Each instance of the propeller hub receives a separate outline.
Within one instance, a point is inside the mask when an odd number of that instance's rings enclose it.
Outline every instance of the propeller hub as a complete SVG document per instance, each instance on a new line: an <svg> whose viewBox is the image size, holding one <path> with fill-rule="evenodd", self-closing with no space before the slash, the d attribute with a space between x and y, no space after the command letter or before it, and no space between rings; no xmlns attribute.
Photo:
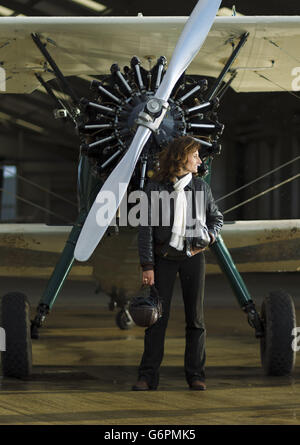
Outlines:
<svg viewBox="0 0 300 445"><path fill-rule="evenodd" d="M160 100L155 98L151 98L147 103L146 107L149 113L156 115L160 113L162 109L162 104Z"/></svg>

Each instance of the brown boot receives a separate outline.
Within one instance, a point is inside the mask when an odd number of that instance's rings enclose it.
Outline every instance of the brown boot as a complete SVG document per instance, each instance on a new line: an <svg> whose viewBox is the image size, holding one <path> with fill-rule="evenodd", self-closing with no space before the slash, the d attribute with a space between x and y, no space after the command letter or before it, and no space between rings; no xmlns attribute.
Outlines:
<svg viewBox="0 0 300 445"><path fill-rule="evenodd" d="M141 379L137 381L137 382L133 387L132 385L132 390L135 391L146 391L150 390L150 388L146 380L145 379Z"/></svg>
<svg viewBox="0 0 300 445"><path fill-rule="evenodd" d="M203 391L206 390L206 385L203 381L199 380L196 380L192 381L189 385L190 389L193 390L199 390Z"/></svg>

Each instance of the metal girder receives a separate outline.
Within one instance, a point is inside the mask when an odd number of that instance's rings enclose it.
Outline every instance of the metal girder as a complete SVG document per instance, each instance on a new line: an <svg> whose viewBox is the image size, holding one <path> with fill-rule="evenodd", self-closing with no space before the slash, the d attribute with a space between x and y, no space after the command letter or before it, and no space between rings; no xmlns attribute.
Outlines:
<svg viewBox="0 0 300 445"><path fill-rule="evenodd" d="M195 0L186 0L185 2L181 2L172 0L164 0L164 2L157 0L151 0L151 2L147 2L138 0L133 0L125 2L122 0L101 0L101 3L105 4L109 9L113 9L110 15L129 15L134 16L141 12L146 16L161 16L186 16L190 14L195 4Z"/></svg>
<svg viewBox="0 0 300 445"><path fill-rule="evenodd" d="M46 5L44 7L51 15L55 15L60 16L58 15L79 16L100 16L102 15L101 11L96 11L83 5L73 2L73 0L60 0L56 6L53 1L48 0ZM46 7L49 6L49 8Z"/></svg>
<svg viewBox="0 0 300 445"><path fill-rule="evenodd" d="M12 120L8 120L9 125L19 128L22 128L26 131L36 135L39 134L32 130L13 121L13 119L18 119L26 121L30 124L38 126L44 129L47 133L43 135L41 132L39 135L40 138L47 139L51 143L56 144L58 143L63 146L70 148L78 147L78 140L75 133L67 132L67 128L65 128L61 137L58 137L57 134L61 133L62 125L49 125L49 121L39 121L28 118L28 114L26 115L17 112L2 106L1 105L0 111L12 117ZM53 122L55 122L54 119L53 117Z"/></svg>
<svg viewBox="0 0 300 445"><path fill-rule="evenodd" d="M49 110L48 115L45 111L45 120L41 115L40 110L39 112L40 107L33 104L29 104L36 109L29 109L27 105L28 105L28 101L23 103L19 101L14 102L10 101L4 103L4 102L0 104L0 111L10 116L15 119L21 119L32 124L48 129L52 133L62 126L61 125L57 125L55 120L51 115L51 110ZM17 107L14 106L14 103L16 103L21 106L24 111L22 113L18 111ZM39 118L42 117L41 119L32 118L32 114L36 114ZM74 132L69 132L68 137L70 137L73 133L75 137Z"/></svg>
<svg viewBox="0 0 300 445"><path fill-rule="evenodd" d="M60 0L57 5L53 2L44 0L42 7L38 8L34 7L42 0L30 0L26 3L20 3L16 0L1 0L0 5L1 5L14 10L16 15L20 13L24 14L28 16L59 16L63 15L78 16L97 16L102 15L101 13L82 5L76 3L71 0ZM50 11L47 11L47 6L49 6Z"/></svg>
<svg viewBox="0 0 300 445"><path fill-rule="evenodd" d="M60 0L59 5L65 8L68 13L70 13L70 12L75 16L100 16L102 15L101 11L96 11L83 5L73 2L73 0ZM102 1L98 3L100 3L105 5L107 1ZM97 3L97 0L93 0L96 1ZM124 4L123 7L124 9Z"/></svg>
<svg viewBox="0 0 300 445"><path fill-rule="evenodd" d="M32 9L31 5L33 6L38 2L30 2L26 4L19 3L18 1L14 0L1 0L0 4L8 8L12 9L17 13L22 13L29 16L45 16L49 15L45 13L42 10L33 8Z"/></svg>

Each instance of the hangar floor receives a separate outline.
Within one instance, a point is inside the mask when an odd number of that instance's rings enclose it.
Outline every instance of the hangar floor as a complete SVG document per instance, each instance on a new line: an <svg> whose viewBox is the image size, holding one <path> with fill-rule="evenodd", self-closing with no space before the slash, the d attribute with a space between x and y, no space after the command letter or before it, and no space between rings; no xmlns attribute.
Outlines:
<svg viewBox="0 0 300 445"><path fill-rule="evenodd" d="M40 334L40 339L33 342L33 374L29 380L0 379L0 425L28 424L48 424L159 425L237 425L270 424L287 425L300 423L300 372L299 351L294 374L290 377L264 377L260 363L259 345L224 276L207 276L205 315L207 331L207 392L188 391L184 377L183 366L184 344L184 316L178 285L176 289L168 330L159 391L133 392L130 386L136 381L137 367L143 350L143 328L135 327L127 331L122 331L114 324L114 314L107 310L108 297L94 292L94 283L67 281ZM300 320L299 274L243 274L244 279L258 308L263 298L271 289L284 288L294 297L297 311L297 320ZM22 291L28 295L34 312L46 282L42 280L1 278L1 294L14 290Z"/></svg>

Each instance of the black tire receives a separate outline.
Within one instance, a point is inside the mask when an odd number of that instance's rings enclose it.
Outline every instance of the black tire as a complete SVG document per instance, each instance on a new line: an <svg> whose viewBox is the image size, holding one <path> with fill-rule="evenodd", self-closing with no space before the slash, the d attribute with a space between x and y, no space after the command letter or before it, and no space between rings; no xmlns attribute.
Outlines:
<svg viewBox="0 0 300 445"><path fill-rule="evenodd" d="M129 330L134 324L134 323L128 311L129 310L122 310L118 312L116 316L116 323L118 327L122 330Z"/></svg>
<svg viewBox="0 0 300 445"><path fill-rule="evenodd" d="M30 309L29 304L25 295L21 293L12 292L5 295L1 298L1 326L4 328L6 336L6 351L1 352L1 361L2 373L4 377L26 378L31 374L32 368L32 350L30 326Z"/></svg>
<svg viewBox="0 0 300 445"><path fill-rule="evenodd" d="M293 336L292 331L296 326L296 322L295 309L292 297L283 290L272 291L263 301L261 311L261 317L264 327L264 337L262 337L260 342L261 360L265 375L280 376L286 376L292 373L295 363L296 354L292 347Z"/></svg>

